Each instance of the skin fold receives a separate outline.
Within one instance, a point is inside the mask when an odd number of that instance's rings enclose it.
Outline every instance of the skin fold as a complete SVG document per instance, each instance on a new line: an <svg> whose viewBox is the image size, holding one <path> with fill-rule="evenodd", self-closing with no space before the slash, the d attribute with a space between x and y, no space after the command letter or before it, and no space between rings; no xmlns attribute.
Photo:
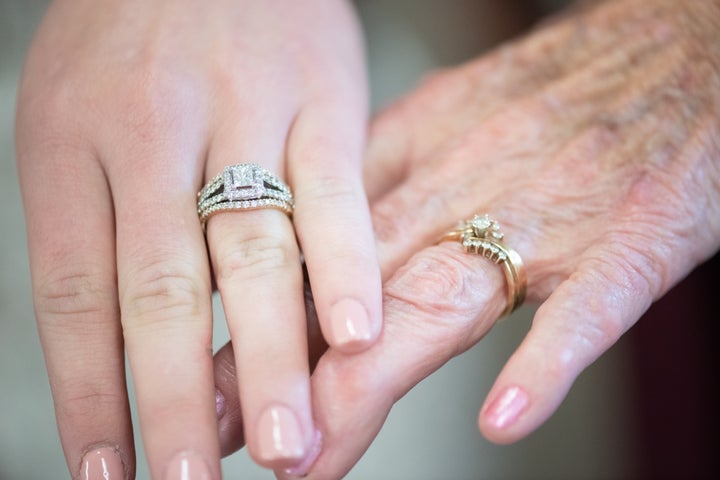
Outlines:
<svg viewBox="0 0 720 480"><path fill-rule="evenodd" d="M352 7L343 0L284 1L280 0L55 0L50 6L29 52L19 91L16 130L17 159L26 215L35 308L66 461L73 478L102 478L134 478L135 460L125 372L126 352L137 394L139 424L152 478L221 478L212 354L212 286L217 284L236 350L245 437L254 460L270 469L292 468L317 449L319 439L312 413L300 250L304 255L324 337L332 347L347 354L368 348L381 331L381 279L361 172L367 122L367 91L361 34ZM295 192L294 218L272 209L218 214L208 221L206 238L198 220L196 192L228 164L257 162L286 181Z"/></svg>
<svg viewBox="0 0 720 480"><path fill-rule="evenodd" d="M380 113L373 121L366 156L365 178L383 277L384 328L376 344L352 358L332 349L322 354L311 378L315 420L323 436L322 450L306 478L335 480L348 472L371 443L395 401L454 356L475 345L490 330L505 306L505 281L501 269L486 260L463 252L460 244L435 242L459 221L485 211L500 222L507 243L521 255L528 273L528 302L539 304L531 329L501 371L480 410L477 426L490 441L506 445L528 435L552 415L578 376L640 318L649 306L720 248L720 1L619 0L584 3L545 22L529 34L466 64L432 74L412 92ZM234 392L232 369L217 368L233 354L229 345L216 355L216 383L222 391ZM240 444L235 420L220 416L221 436ZM310 351L320 356L321 345Z"/></svg>

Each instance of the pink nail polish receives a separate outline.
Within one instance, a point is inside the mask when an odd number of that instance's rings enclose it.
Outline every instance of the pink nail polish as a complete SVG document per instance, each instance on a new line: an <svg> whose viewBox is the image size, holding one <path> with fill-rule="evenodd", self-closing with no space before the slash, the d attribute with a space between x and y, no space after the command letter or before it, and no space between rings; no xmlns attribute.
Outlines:
<svg viewBox="0 0 720 480"><path fill-rule="evenodd" d="M298 464L285 470L286 474L291 476L300 477L306 476L322 451L322 433L316 429L314 435L312 445L305 458Z"/></svg>
<svg viewBox="0 0 720 480"><path fill-rule="evenodd" d="M210 480L211 477L209 469L203 458L198 454L194 452L182 452L173 457L169 464L165 474L165 480Z"/></svg>
<svg viewBox="0 0 720 480"><path fill-rule="evenodd" d="M80 476L82 480L123 480L125 477L124 467L120 457L115 449L105 447L89 451L83 458L82 468Z"/></svg>
<svg viewBox="0 0 720 480"><path fill-rule="evenodd" d="M289 408L282 406L274 406L267 409L261 414L257 426L257 453L261 461L270 463L285 460L294 463L304 458L306 452L301 428L296 416Z"/></svg>
<svg viewBox="0 0 720 480"><path fill-rule="evenodd" d="M330 314L330 343L334 346L346 347L351 346L360 346L365 344L372 339L372 334L369 319L367 312L363 305L355 300L351 299L344 299L335 304L331 309Z"/></svg>
<svg viewBox="0 0 720 480"><path fill-rule="evenodd" d="M529 403L529 398L526 392L517 386L507 388L489 404L485 411L485 416L489 423L493 425L496 429L504 429L514 424L519 417L525 410Z"/></svg>

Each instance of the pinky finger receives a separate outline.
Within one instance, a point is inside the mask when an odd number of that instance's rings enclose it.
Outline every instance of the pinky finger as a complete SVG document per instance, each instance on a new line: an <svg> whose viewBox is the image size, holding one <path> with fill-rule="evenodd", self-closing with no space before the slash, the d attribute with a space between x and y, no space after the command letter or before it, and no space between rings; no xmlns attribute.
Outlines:
<svg viewBox="0 0 720 480"><path fill-rule="evenodd" d="M487 397L479 416L479 428L489 440L502 444L515 442L535 430L553 414L565 397L578 375L616 342L650 305L653 296L651 285L635 270L619 262L600 261L596 258L581 264L580 270L559 286L536 313L531 330L504 367Z"/></svg>
<svg viewBox="0 0 720 480"><path fill-rule="evenodd" d="M35 311L54 402L58 428L69 470L73 478L115 480L134 477L134 445L126 387L122 333L120 325L117 298L112 204L103 173L94 157L80 153L67 154L59 147L53 155L34 150L20 161L20 171L26 214Z"/></svg>

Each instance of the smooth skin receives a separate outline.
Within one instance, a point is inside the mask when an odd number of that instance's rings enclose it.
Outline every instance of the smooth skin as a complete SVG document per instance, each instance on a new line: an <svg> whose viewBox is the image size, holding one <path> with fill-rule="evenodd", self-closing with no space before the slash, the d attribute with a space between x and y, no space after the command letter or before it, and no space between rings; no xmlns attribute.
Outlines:
<svg viewBox="0 0 720 480"><path fill-rule="evenodd" d="M381 331L381 278L360 170L367 122L367 98L361 37L352 8L343 0L282 1L278 0L56 0L50 7L31 47L20 88L17 119L18 163L25 207L36 313L66 459L72 478L102 478L104 468L111 479L134 478L135 462L124 363L127 352L136 390L141 429L152 478L221 478L212 351L211 285L217 284L236 349L245 436L253 459L270 469L292 468L317 449L318 436L312 414L300 250L304 255L325 339L343 355L368 348ZM274 209L218 214L207 222L207 244L196 212L196 192L226 165L245 162L258 163L287 181L295 193L296 209L293 219Z"/></svg>
<svg viewBox="0 0 720 480"><path fill-rule="evenodd" d="M487 212L500 222L507 243L520 253L528 272L528 302L540 304L530 331L502 369L479 412L478 427L489 440L501 444L512 443L530 434L553 414L580 373L618 340L656 300L720 247L720 1L610 0L584 3L552 19L533 32L474 61L433 75L413 92L381 113L372 123L365 176L384 279L384 330L375 346L351 358L330 350L322 355L312 377L312 396L317 425L324 437L323 449L307 479L338 479L348 472L374 439L394 402L451 358L473 346L491 329L506 304L503 270L484 259L465 253L457 243L434 244L441 234L475 213ZM218 387L232 391L232 372L225 368L233 351L227 346L216 357ZM221 416L225 439L237 420Z"/></svg>

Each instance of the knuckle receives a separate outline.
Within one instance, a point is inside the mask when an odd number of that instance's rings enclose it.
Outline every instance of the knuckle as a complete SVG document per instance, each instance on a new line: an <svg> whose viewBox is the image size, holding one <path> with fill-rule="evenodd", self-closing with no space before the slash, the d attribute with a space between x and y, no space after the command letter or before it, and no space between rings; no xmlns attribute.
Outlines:
<svg viewBox="0 0 720 480"><path fill-rule="evenodd" d="M121 87L122 95L114 95L115 107L119 116L118 120L122 129L131 134L133 138L144 143L157 142L182 130L186 112L194 110L199 98L190 94L194 89L189 85L183 74L177 74L152 66L138 66L127 75L126 87Z"/></svg>
<svg viewBox="0 0 720 480"><path fill-rule="evenodd" d="M666 288L669 283L670 274L667 265L660 259L665 258L672 258L673 253L669 247L664 247L664 242L657 242L657 238L663 236L650 233L655 230L651 228L648 232L642 233L638 230L641 226L634 226L632 232L618 232L610 235L608 249L611 252L605 260L599 260L605 264L600 271L608 280L621 287L624 295L636 298L653 298ZM657 249L669 248L664 252L658 252ZM654 247L648 248L648 244Z"/></svg>
<svg viewBox="0 0 720 480"><path fill-rule="evenodd" d="M239 280L248 281L275 275L279 272L296 265L300 267L299 256L296 243L271 235L264 235L242 239L238 243L232 242L219 249L216 258L216 271L217 281L220 286L227 282Z"/></svg>
<svg viewBox="0 0 720 480"><path fill-rule="evenodd" d="M165 260L152 262L135 271L124 292L121 300L123 323L127 320L138 321L144 324L173 320L179 317L200 318L203 295L210 297L210 291L209 286L203 285L202 276L192 271L191 267Z"/></svg>
<svg viewBox="0 0 720 480"><path fill-rule="evenodd" d="M27 92L21 91L18 106L16 121L16 138L18 149L18 156L22 157L26 150L31 149L35 151L54 152L59 149L66 149L70 148L79 149L88 145L87 137L83 133L80 118L72 113L77 111L79 99L75 88L64 81L58 81L57 83Z"/></svg>
<svg viewBox="0 0 720 480"><path fill-rule="evenodd" d="M593 352L604 352L618 340L625 330L625 324L618 315L613 315L606 313L596 317L592 321L580 322L574 326L572 334L575 338L578 345L581 345L584 351Z"/></svg>
<svg viewBox="0 0 720 480"><path fill-rule="evenodd" d="M409 331L413 333L415 341L424 345L441 357L448 358L464 351L482 336L488 325L478 321L482 304L488 300L488 296L482 294L481 280L459 257L445 253L439 247L425 251L427 253L417 257L399 271L399 275L386 284L384 302L386 312L394 312L403 321L386 324L385 328L388 335L398 335L401 328L405 337Z"/></svg>
<svg viewBox="0 0 720 480"><path fill-rule="evenodd" d="M64 82L58 82L56 84L44 87L40 92L33 92L34 98L30 105L24 104L30 108L25 108L19 111L18 121L26 117L28 121L37 124L39 123L42 128L49 128L56 129L58 125L64 123L69 115L75 94L73 90Z"/></svg>
<svg viewBox="0 0 720 480"><path fill-rule="evenodd" d="M83 269L76 271L66 271L48 274L46 279L34 286L36 310L44 316L59 319L72 319L74 323L85 317L92 317L96 314L100 314L115 307L114 294L116 290L114 282L109 282L104 274L87 269Z"/></svg>
<svg viewBox="0 0 720 480"><path fill-rule="evenodd" d="M386 288L385 294L391 301L403 303L411 310L433 318L453 320L453 322L459 317L467 317L469 313L474 312L477 303L473 298L476 289L473 287L474 273L459 257L442 252L439 248L426 250L425 254L416 256Z"/></svg>
<svg viewBox="0 0 720 480"><path fill-rule="evenodd" d="M565 326L562 335L568 339L566 349L560 349L555 353L553 365L560 371L564 371L580 365L586 365L590 363L614 344L626 330L626 323L614 307L609 304L612 300L599 300L595 302L586 303L587 316L580 321L572 322Z"/></svg>
<svg viewBox="0 0 720 480"><path fill-rule="evenodd" d="M59 418L73 425L93 424L98 420L106 420L109 414L114 415L126 409L126 398L124 390L120 389L108 379L97 378L92 381L86 379L64 382L62 390L58 389L53 392L54 405Z"/></svg>
<svg viewBox="0 0 720 480"><path fill-rule="evenodd" d="M599 355L611 347L620 337L625 330L624 323L619 316L603 312L602 314L589 316L582 321L572 323L566 326L562 335L566 340L563 348L559 345L551 349L538 347L533 357L538 359L544 376L554 383L563 383L579 374L581 369L593 362Z"/></svg>
<svg viewBox="0 0 720 480"><path fill-rule="evenodd" d="M555 385L566 383L567 379L574 377L574 373L578 367L577 362L573 361L575 357L571 349L553 349L549 350L538 347L528 353L539 370L538 375L545 379L546 383Z"/></svg>

